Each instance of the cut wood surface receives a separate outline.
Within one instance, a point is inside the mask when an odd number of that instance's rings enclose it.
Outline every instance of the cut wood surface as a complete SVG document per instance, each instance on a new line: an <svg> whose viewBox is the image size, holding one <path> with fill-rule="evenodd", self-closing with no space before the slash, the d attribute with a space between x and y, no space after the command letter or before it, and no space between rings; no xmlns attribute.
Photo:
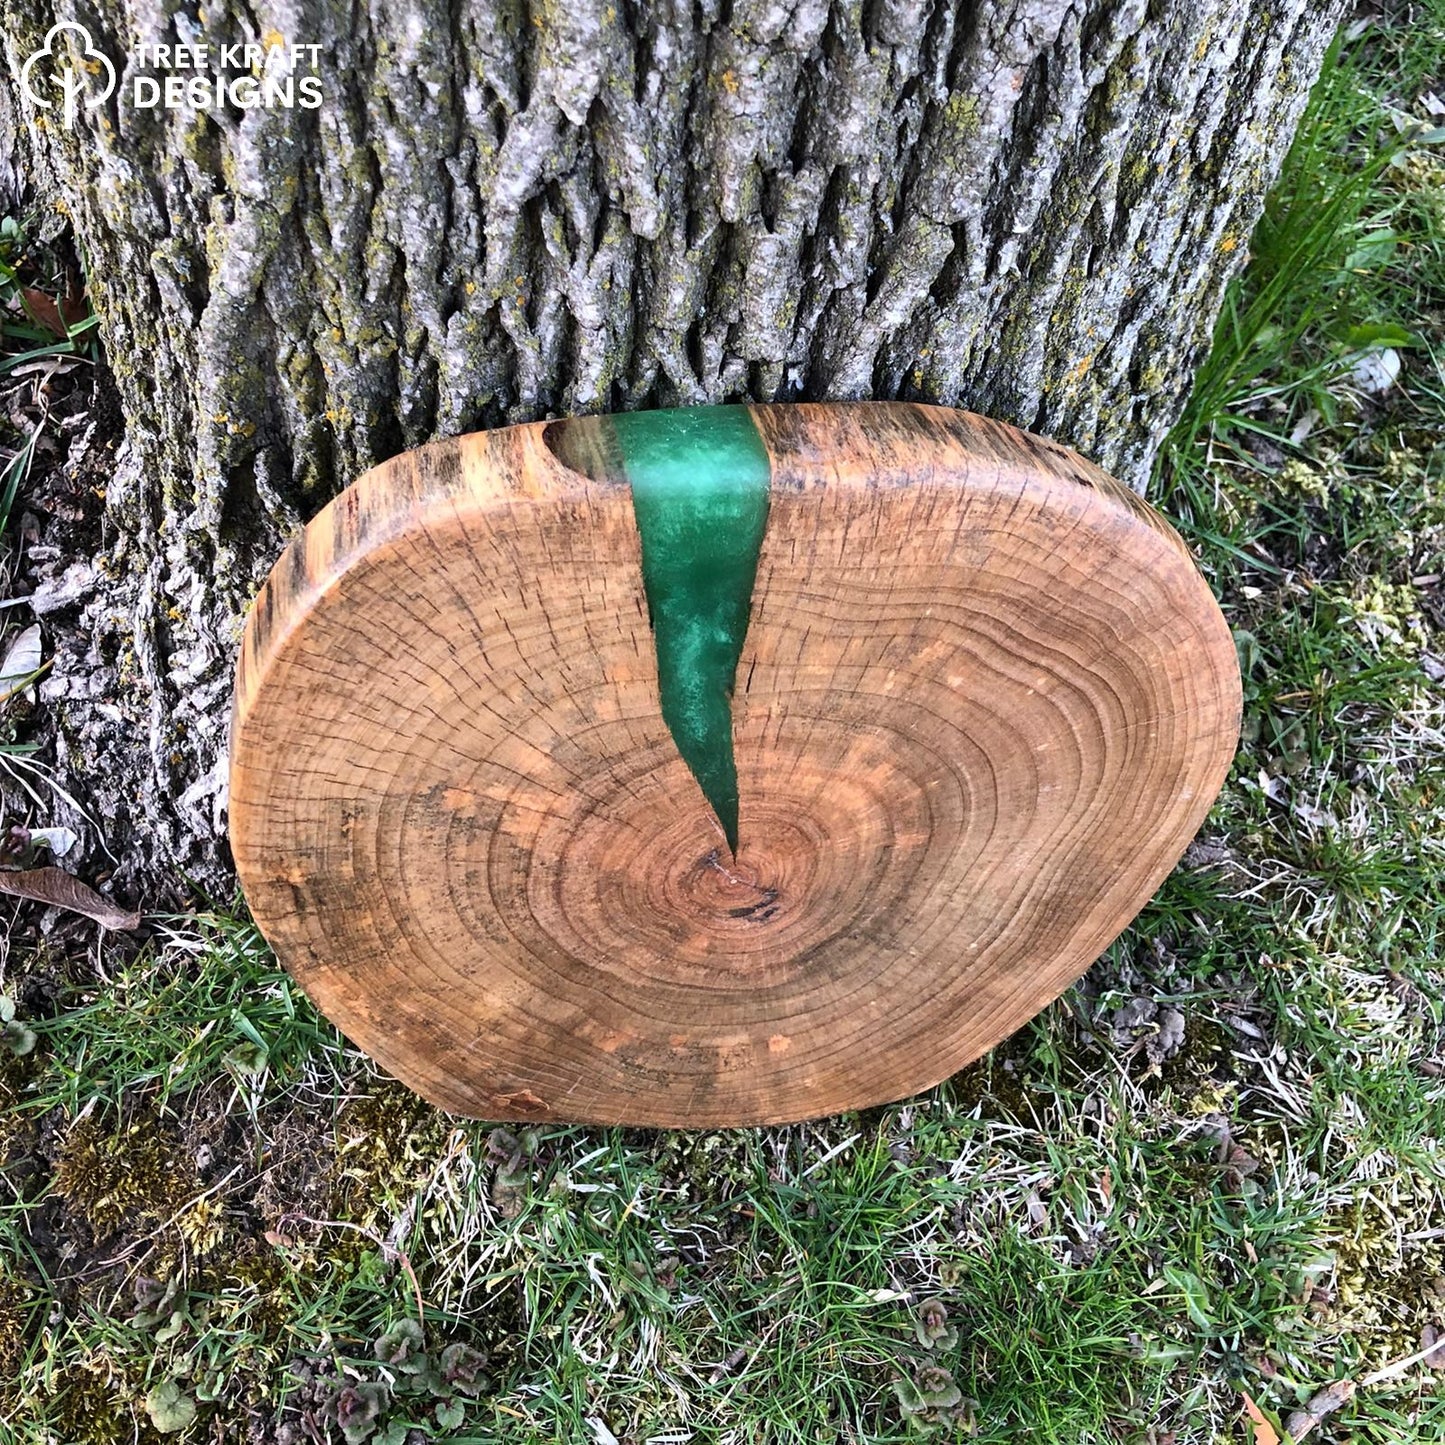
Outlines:
<svg viewBox="0 0 1445 1445"><path fill-rule="evenodd" d="M295 538L257 599L246 626L231 727L230 829L235 860L257 924L322 1011L396 1076L442 1107L483 1118L706 1126L794 1120L889 1101L935 1084L1007 1036L1078 977L1147 901L1191 839L1226 776L1237 738L1241 691L1231 634L1182 541L1148 505L1067 448L976 415L901 402L750 407L771 462L770 503L732 706L740 817L737 856L663 721L631 492L607 417L530 424L433 443L365 473Z"/></svg>

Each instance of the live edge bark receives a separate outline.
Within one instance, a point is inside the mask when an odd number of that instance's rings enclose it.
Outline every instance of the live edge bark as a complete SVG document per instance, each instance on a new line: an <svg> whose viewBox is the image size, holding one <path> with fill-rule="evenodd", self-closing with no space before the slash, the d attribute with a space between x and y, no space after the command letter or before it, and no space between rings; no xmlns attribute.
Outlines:
<svg viewBox="0 0 1445 1445"><path fill-rule="evenodd" d="M79 236L128 428L106 499L106 552L40 590L58 656L44 693L60 715L62 781L103 822L122 893L149 903L178 871L222 889L231 877L223 840L225 724L240 617L288 535L362 469L432 437L558 414L734 399L909 398L975 408L1064 440L1139 488L1180 405L1343 6L1335 0L1030 0L1001 6L906 0L635 4L635 0L407 0L166 6L158 0L67 6L0 0L10 86L0 89L0 199L31 198L67 214ZM137 44L269 42L318 44L325 99L319 109L143 110L129 103ZM37 122L14 81L57 19L79 20L118 68L118 91L72 131Z"/></svg>

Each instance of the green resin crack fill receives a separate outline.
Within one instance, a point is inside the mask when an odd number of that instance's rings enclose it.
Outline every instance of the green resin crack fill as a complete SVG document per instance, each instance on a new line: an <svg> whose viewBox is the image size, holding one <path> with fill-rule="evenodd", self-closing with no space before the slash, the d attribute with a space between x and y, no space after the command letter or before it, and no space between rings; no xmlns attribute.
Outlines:
<svg viewBox="0 0 1445 1445"><path fill-rule="evenodd" d="M738 847L739 796L732 732L731 699L750 614L752 595L769 504L770 461L749 409L742 405L616 414L611 419L631 491L641 542L643 581L653 629L663 717L680 752L718 818L734 857Z"/></svg>

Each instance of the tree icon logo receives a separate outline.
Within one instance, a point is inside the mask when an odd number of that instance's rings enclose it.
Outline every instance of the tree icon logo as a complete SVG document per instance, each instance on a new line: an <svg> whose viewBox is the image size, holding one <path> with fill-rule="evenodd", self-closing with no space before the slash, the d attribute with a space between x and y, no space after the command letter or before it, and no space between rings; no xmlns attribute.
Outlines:
<svg viewBox="0 0 1445 1445"><path fill-rule="evenodd" d="M87 29L78 23L61 21L51 27L41 48L28 57L20 71L20 84L23 95L36 107L49 110L54 102L43 94L41 90L59 91L66 129L73 128L79 98L94 85L94 91L85 101L86 109L94 108L104 102L115 89L116 77L112 61L96 48ZM72 62L69 56L56 53L55 42L63 31L75 32L71 44L79 53L78 61ZM35 67L42 60L50 62L50 67L42 66L37 78ZM38 77L40 89L35 88Z"/></svg>

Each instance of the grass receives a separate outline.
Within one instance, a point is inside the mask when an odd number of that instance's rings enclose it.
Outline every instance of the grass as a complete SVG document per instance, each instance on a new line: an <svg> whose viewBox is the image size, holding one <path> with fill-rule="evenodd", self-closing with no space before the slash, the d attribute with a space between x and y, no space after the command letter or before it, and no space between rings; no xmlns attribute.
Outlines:
<svg viewBox="0 0 1445 1445"><path fill-rule="evenodd" d="M1155 492L1194 545L1236 632L1246 683L1239 759L1200 840L1136 922L1076 988L978 1063L918 1100L792 1128L699 1133L553 1128L516 1133L448 1119L384 1077L311 1010L238 911L172 920L161 940L127 959L12 958L6 985L38 1046L0 1068L0 1441L152 1441L180 1421L175 1438L339 1439L468 1441L887 1442L922 1438L1193 1445L1248 1438L1243 1393L1278 1427L1332 1381L1359 1381L1355 1396L1312 1427L1314 1442L1445 1439L1445 1390L1418 1354L1426 1327L1445 1327L1445 996L1440 947L1445 908L1445 445L1445 158L1421 101L1445 67L1445 8L1436 0L1410 27L1382 25L1339 42L1225 313L1189 409L1164 450ZM1371 395L1349 377L1363 351L1401 359L1399 382ZM1183 1045L1161 1048L1164 1022L1178 1016Z"/></svg>
<svg viewBox="0 0 1445 1445"><path fill-rule="evenodd" d="M49 1087L26 1098L22 1107L43 1112L58 1107L72 1117L100 1102L118 1108L127 1090L149 1089L156 1107L164 1109L173 1095L185 1095L203 1081L229 1077L234 1087L234 1101L251 1109L259 1098L288 1079L301 1062L339 1049L339 1036L316 1015L287 974L274 962L253 926L226 917L201 930L188 918L189 932L171 934L166 972L158 976L152 956L130 961L70 1001L72 1005L60 1018L36 1025L37 1035L49 1044Z"/></svg>

